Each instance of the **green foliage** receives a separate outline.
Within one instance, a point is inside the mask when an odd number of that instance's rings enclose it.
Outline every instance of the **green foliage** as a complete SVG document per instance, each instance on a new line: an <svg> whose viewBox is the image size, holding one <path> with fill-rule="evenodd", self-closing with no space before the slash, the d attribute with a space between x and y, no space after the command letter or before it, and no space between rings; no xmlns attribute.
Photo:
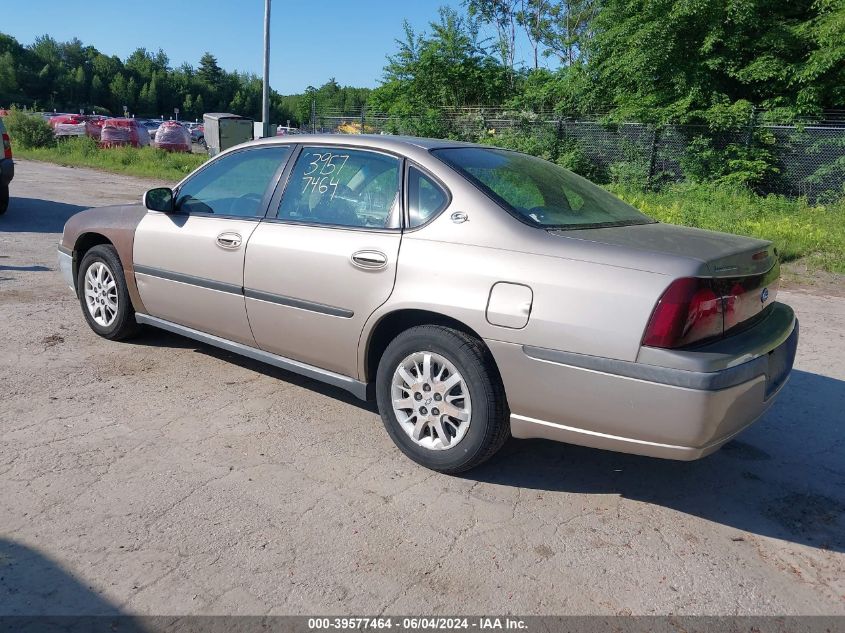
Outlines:
<svg viewBox="0 0 845 633"><path fill-rule="evenodd" d="M555 163L571 171L587 178L596 183L603 183L607 181L607 175L601 167L589 159L580 146L574 144L563 149L559 150Z"/></svg>
<svg viewBox="0 0 845 633"><path fill-rule="evenodd" d="M593 95L612 109L615 119L631 118L661 122L706 122L724 130L726 114L735 126L741 124L742 111L753 105L787 114L814 114L842 103L845 66L845 2L841 0L748 0L725 2L703 2L696 0L605 0L593 24L596 36L590 47L590 67L596 78Z"/></svg>
<svg viewBox="0 0 845 633"><path fill-rule="evenodd" d="M694 182L713 182L718 184L735 185L756 188L761 186L779 173L774 153L770 148L774 141L773 137L764 136L755 143L747 145L732 143L718 149L711 138L698 135L689 142L681 164L685 176Z"/></svg>
<svg viewBox="0 0 845 633"><path fill-rule="evenodd" d="M648 187L648 166L645 162L636 160L623 160L611 164L609 168L610 178L611 184L634 191L645 191Z"/></svg>
<svg viewBox="0 0 845 633"><path fill-rule="evenodd" d="M479 138L479 142L514 150L540 157L549 160L555 160L557 151L557 143L554 129L539 127L526 126L498 131L492 130L488 131Z"/></svg>
<svg viewBox="0 0 845 633"><path fill-rule="evenodd" d="M404 40L397 40L398 52L388 58L383 85L371 93L368 105L371 109L398 116L414 114L433 108L447 107L454 108L499 102L512 94L510 73L478 39L479 25L474 19L462 17L455 9L440 8L439 21L431 23L431 35L417 33L406 23Z"/></svg>
<svg viewBox="0 0 845 633"><path fill-rule="evenodd" d="M41 116L29 114L13 107L8 116L3 119L10 137L16 148L35 148L51 146L55 144L53 133L50 127Z"/></svg>
<svg viewBox="0 0 845 633"><path fill-rule="evenodd" d="M803 198L792 200L779 195L758 196L746 188L723 185L686 183L667 186L658 192L636 190L620 186L610 186L612 191L651 217L664 222L708 229L773 240L783 261L802 259L811 267L839 273L845 273L845 203L845 195L826 204L811 205Z"/></svg>

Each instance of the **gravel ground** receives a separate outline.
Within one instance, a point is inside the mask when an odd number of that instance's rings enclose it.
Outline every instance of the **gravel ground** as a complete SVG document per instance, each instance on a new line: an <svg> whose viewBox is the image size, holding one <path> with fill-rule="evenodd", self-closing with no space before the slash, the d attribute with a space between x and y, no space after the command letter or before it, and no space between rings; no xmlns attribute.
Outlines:
<svg viewBox="0 0 845 633"><path fill-rule="evenodd" d="M511 441L496 459L462 478L437 475L408 462L391 444L374 409L332 388L155 330L130 343L111 343L92 334L57 271L55 248L65 218L84 207L136 199L152 182L20 160L9 209L0 226L0 614L162 614L513 613L526 614L845 614L845 298L793 289L780 297L795 308L803 325L796 369L777 406L759 423L715 455L691 464L661 461L539 441Z"/></svg>

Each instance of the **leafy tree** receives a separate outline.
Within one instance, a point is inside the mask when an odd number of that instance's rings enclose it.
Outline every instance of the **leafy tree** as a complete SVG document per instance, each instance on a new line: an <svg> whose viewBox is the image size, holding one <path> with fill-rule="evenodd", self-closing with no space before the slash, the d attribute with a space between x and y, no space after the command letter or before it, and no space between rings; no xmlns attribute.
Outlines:
<svg viewBox="0 0 845 633"><path fill-rule="evenodd" d="M565 0L550 3L546 19L540 23L539 31L541 42L545 46L544 55L549 56L555 56L562 65L571 67L584 58L585 49L588 49L594 30L594 20L599 10L600 0Z"/></svg>
<svg viewBox="0 0 845 633"><path fill-rule="evenodd" d="M122 74L117 74L112 80L109 85L109 89L111 97L110 109L116 113L122 113L124 106L128 108L131 106L132 96L129 92L127 82Z"/></svg>
<svg viewBox="0 0 845 633"><path fill-rule="evenodd" d="M107 99L106 88L102 80L99 75L94 75L91 82L90 95L90 101L92 105L103 105L107 103Z"/></svg>
<svg viewBox="0 0 845 633"><path fill-rule="evenodd" d="M809 109L845 104L845 0L817 0L813 7L817 14L798 28L802 37L811 43L810 50L805 62L800 68L794 81L798 86L797 104L799 109Z"/></svg>
<svg viewBox="0 0 845 633"><path fill-rule="evenodd" d="M703 2L699 0L604 0L593 24L595 35L589 46L589 68L595 79L596 97L614 110L614 117L644 120L708 121L711 114L737 103L773 108L786 108L796 113L806 113L831 104L823 102L817 85L814 90L802 90L800 75L809 51L811 60L819 57L819 46L810 33L821 33L821 26L813 30L806 25L814 13L813 0L723 0L719 2ZM832 79L838 75L834 70L827 78Z"/></svg>
<svg viewBox="0 0 845 633"><path fill-rule="evenodd" d="M197 72L197 77L209 85L212 86L218 85L221 81L223 76L223 72L214 56L210 53L206 51L201 58L199 64L199 68Z"/></svg>
<svg viewBox="0 0 845 633"><path fill-rule="evenodd" d="M375 109L398 115L424 112L439 107L459 107L500 102L512 93L509 69L497 62L488 49L478 40L478 21L462 16L452 9L441 8L438 22L431 23L432 35L416 34L406 22L404 40L397 40L398 51L388 58L383 84L370 95L370 105Z"/></svg>
<svg viewBox="0 0 845 633"><path fill-rule="evenodd" d="M521 0L465 0L469 16L494 27L497 33L497 41L496 48L504 65L509 69L514 70L516 46L516 33L519 9Z"/></svg>
<svg viewBox="0 0 845 633"><path fill-rule="evenodd" d="M15 59L10 52L0 53L0 98L14 98L18 93L19 89L15 65Z"/></svg>

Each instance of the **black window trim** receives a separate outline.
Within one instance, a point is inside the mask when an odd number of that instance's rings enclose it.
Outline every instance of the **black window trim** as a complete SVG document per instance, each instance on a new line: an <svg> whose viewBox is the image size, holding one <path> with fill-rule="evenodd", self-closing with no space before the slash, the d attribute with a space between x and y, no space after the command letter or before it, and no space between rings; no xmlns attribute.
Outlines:
<svg viewBox="0 0 845 633"><path fill-rule="evenodd" d="M404 199L403 223L405 232L412 232L417 231L427 226L441 215L451 206L453 199L450 189L444 184L442 180L423 167L418 163L410 159L406 159L403 179ZM444 193L446 200L444 204L424 222L416 226L411 226L410 217L410 202L409 198L410 192L409 180L411 168L414 168L431 181Z"/></svg>
<svg viewBox="0 0 845 633"><path fill-rule="evenodd" d="M242 153L255 151L268 148L286 147L291 149L274 173L266 187L259 206L259 213L251 216L246 216L175 210L167 215L186 217L205 217L221 219L229 219L258 222L262 220L266 214L272 197L272 193L277 185L280 178L286 169L294 152L295 145L290 143L267 143L265 144L248 146L219 154L215 157L187 176L174 187L173 192L174 205L178 199L178 195L185 183L210 167L223 158Z"/></svg>
<svg viewBox="0 0 845 633"><path fill-rule="evenodd" d="M405 202L405 187L404 178L400 176L405 173L406 157L400 153L378 148L364 147L350 143L313 142L313 143L298 142L290 156L286 167L273 193L262 221L269 223L325 228L335 230L345 230L361 232L395 233L403 231L405 224L406 207ZM346 225L281 219L276 216L283 197L290 183L290 176L299 158L306 147L342 148L378 154L389 156L398 160L400 177L398 184L399 189L398 196L400 208L398 226L385 228L352 226Z"/></svg>

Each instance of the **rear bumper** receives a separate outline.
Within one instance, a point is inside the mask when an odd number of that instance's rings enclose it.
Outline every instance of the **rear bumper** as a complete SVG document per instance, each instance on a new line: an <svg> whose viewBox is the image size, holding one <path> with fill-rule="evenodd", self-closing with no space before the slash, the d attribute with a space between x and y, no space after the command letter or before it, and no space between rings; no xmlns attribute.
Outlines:
<svg viewBox="0 0 845 633"><path fill-rule="evenodd" d="M4 158L0 160L0 186L8 186L14 176L14 163L12 159Z"/></svg>
<svg viewBox="0 0 845 633"><path fill-rule="evenodd" d="M593 357L494 341L488 341L503 378L510 408L512 436L519 438L543 438L604 449L670 459L694 460L713 452L764 414L772 404L788 378L794 359L798 336L798 324L791 309L783 304L775 304L770 315L747 331L719 342L714 351L707 348L677 354L672 364L701 364L701 359L724 366L716 371L700 371Z"/></svg>

